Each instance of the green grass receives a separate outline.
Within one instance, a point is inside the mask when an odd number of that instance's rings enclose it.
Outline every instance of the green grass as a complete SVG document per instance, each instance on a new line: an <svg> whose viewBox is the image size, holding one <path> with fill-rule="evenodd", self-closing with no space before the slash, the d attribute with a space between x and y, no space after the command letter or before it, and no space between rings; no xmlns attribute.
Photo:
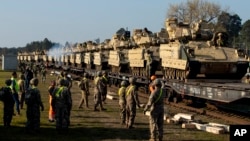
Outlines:
<svg viewBox="0 0 250 141"><path fill-rule="evenodd" d="M78 110L77 106L81 97L79 89L75 83L72 90L73 108L71 114L71 123L68 134L61 135L56 133L55 127L55 123L48 123L48 111L49 107L48 102L48 92L47 92L50 81L57 77L48 75L46 82L46 84L39 83L38 87L40 90L45 109L41 114L41 128L39 134L31 135L25 133L25 121L26 123L25 109L21 109L21 116L14 116L12 122L12 127L3 127L3 123L2 119L3 115L3 105L1 101L0 106L0 141L10 141L14 140L23 141L87 141L114 141L125 140L129 141L138 140L142 141L144 140L148 140L149 134L148 117L142 114L142 109L138 109L137 114L135 121L136 129L129 130L123 127L119 123L119 114L118 101L112 101L108 100L106 105L104 105L108 110L101 113L93 112L93 99L92 92L89 101L91 110ZM182 129L180 125L169 124L165 124L164 133L164 140L205 140L226 141L230 139L228 134L217 135L200 131L194 130ZM4 80L11 77L11 72L0 71L0 86L4 86Z"/></svg>

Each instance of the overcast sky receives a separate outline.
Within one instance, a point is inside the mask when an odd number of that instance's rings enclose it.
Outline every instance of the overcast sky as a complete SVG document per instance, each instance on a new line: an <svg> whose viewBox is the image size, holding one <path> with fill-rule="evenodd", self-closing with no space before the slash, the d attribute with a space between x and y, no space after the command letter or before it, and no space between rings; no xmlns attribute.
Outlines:
<svg viewBox="0 0 250 141"><path fill-rule="evenodd" d="M111 38L114 33L121 27L126 28L131 31L136 28L142 28L146 27L153 32L157 32L164 27L164 21L166 18L167 9L169 4L184 2L187 0L0 0L0 47L23 47L28 43L35 41L41 41L46 38L53 42L60 43L64 45L67 41L71 43L83 42L89 40L100 38L102 42L104 39ZM217 3L223 7L229 7L231 12L238 14L242 19L242 23L249 19L250 7L250 1L246 0L242 1L232 0L210 0L213 2Z"/></svg>

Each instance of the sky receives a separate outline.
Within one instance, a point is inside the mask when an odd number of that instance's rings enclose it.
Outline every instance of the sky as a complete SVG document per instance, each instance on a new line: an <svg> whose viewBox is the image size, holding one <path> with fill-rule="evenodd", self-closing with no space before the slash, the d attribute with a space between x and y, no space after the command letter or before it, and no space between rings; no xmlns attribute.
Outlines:
<svg viewBox="0 0 250 141"><path fill-rule="evenodd" d="M165 21L169 4L177 4L182 2L186 3L186 0L0 0L0 47L23 47L34 41L42 41L46 38L53 42L62 44L63 46L66 42L75 43L84 42L88 40L94 40L98 38L102 41L111 37L118 29L123 28L133 31L133 29L146 27L153 32L159 32L161 28L164 28L164 21ZM229 8L229 12L238 14L242 20L242 24L250 18L250 0L240 1L234 0L209 0L219 5L223 8Z"/></svg>

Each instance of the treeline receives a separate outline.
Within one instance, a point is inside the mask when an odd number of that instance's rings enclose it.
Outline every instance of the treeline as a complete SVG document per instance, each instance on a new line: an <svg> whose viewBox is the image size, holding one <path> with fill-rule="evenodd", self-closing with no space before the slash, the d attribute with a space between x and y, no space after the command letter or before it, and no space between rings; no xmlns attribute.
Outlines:
<svg viewBox="0 0 250 141"><path fill-rule="evenodd" d="M34 41L30 43L26 44L26 46L25 47L21 47L15 48L17 47L9 48L6 47L2 48L0 46L0 54L17 54L19 52L29 52L38 51L47 50L60 43L56 43L52 42L46 38L42 41Z"/></svg>

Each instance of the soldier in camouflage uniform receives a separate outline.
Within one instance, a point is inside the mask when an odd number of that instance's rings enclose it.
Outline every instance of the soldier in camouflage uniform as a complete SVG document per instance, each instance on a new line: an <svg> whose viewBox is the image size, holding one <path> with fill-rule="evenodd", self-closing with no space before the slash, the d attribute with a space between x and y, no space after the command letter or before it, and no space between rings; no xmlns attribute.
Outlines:
<svg viewBox="0 0 250 141"><path fill-rule="evenodd" d="M107 88L108 82L107 73L108 72L104 71L102 73L102 81L104 85L103 89L102 90L102 101L104 104L106 99L107 93Z"/></svg>
<svg viewBox="0 0 250 141"><path fill-rule="evenodd" d="M147 77L150 77L151 75L152 64L153 62L152 53L148 50L147 49L146 60L147 64L146 65L146 69Z"/></svg>
<svg viewBox="0 0 250 141"><path fill-rule="evenodd" d="M121 124L125 124L126 116L126 81L122 81L121 84L121 86L118 91L119 100L120 112Z"/></svg>
<svg viewBox="0 0 250 141"><path fill-rule="evenodd" d="M1 100L2 100L4 104L3 109L4 113L3 114L3 120L4 126L10 126L12 119L14 110L14 106L15 102L12 96L12 91L10 87L11 85L11 80L9 79L5 81L6 87L2 87L3 93L1 93Z"/></svg>
<svg viewBox="0 0 250 141"><path fill-rule="evenodd" d="M60 85L53 91L52 96L52 106L55 111L56 127L56 131L57 129L58 133L62 133L63 131L67 131L70 122L69 111L68 111L72 104L71 96L70 96L68 88L65 85L65 80L63 79L59 79L58 84Z"/></svg>
<svg viewBox="0 0 250 141"><path fill-rule="evenodd" d="M127 128L132 129L130 128L134 128L133 126L136 114L136 106L140 107L140 103L138 97L138 93L135 83L136 83L136 79L134 77L130 77L129 80L130 85L126 88L126 103L127 101L126 108L126 124Z"/></svg>
<svg viewBox="0 0 250 141"><path fill-rule="evenodd" d="M103 82L102 79L102 74L99 70L97 73L97 76L94 81L95 85L94 90L94 111L100 111L96 108L99 106L100 106L101 110L107 110L103 108L102 101L102 92L104 88L105 87Z"/></svg>
<svg viewBox="0 0 250 141"><path fill-rule="evenodd" d="M64 75L63 79L66 80L64 82L64 86L68 88L68 90L70 97L69 95L71 102L70 101L71 105L68 105L68 114L69 114L68 116L69 118L71 114L72 104L71 94L72 82L71 78L69 77L67 72L63 72L63 77ZM68 125L70 124L69 122ZM69 121L70 123L70 120Z"/></svg>
<svg viewBox="0 0 250 141"><path fill-rule="evenodd" d="M155 141L158 135L158 137L159 141L162 141L163 137L163 127L164 119L163 121L164 115L164 101L165 93L161 87L162 86L162 82L158 79L155 79L153 85L155 85L155 89L151 94L149 98L148 102L144 109L144 115L149 108L150 110L149 122L150 128L150 139L151 141Z"/></svg>
<svg viewBox="0 0 250 141"><path fill-rule="evenodd" d="M81 88L82 96L79 106L79 109L82 108L83 103L84 103L86 108L89 108L88 103L89 89L89 81L87 77L88 77L88 73L84 73L84 76L79 85L79 86L81 89L80 85L84 85L83 86L82 90Z"/></svg>
<svg viewBox="0 0 250 141"><path fill-rule="evenodd" d="M27 121L26 126L26 130L28 133L33 132L39 132L40 124L40 108L41 106L41 111L45 110L44 109L43 102L42 104L40 92L38 88L37 87L39 82L37 78L33 78L30 80L30 84L31 86L28 91L30 91L30 94L33 95L32 102L27 102L26 98L28 95L27 93L25 99L27 107L26 113Z"/></svg>

